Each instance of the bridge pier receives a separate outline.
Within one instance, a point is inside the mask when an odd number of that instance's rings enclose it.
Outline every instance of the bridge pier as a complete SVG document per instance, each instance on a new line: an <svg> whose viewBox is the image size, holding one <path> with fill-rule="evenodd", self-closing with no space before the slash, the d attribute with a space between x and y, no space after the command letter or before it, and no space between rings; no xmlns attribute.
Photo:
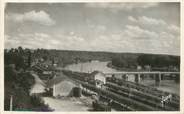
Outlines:
<svg viewBox="0 0 184 114"><path fill-rule="evenodd" d="M175 79L174 79L176 83L180 83L180 76L181 75L177 74L175 75Z"/></svg>
<svg viewBox="0 0 184 114"><path fill-rule="evenodd" d="M128 76L125 74L122 75L122 80L124 81L128 81Z"/></svg>
<svg viewBox="0 0 184 114"><path fill-rule="evenodd" d="M141 80L144 80L145 76L146 75L142 74L140 76Z"/></svg>
<svg viewBox="0 0 184 114"><path fill-rule="evenodd" d="M135 83L139 83L140 81L140 74L135 74Z"/></svg>
<svg viewBox="0 0 184 114"><path fill-rule="evenodd" d="M164 80L164 74L161 75L161 80Z"/></svg>
<svg viewBox="0 0 184 114"><path fill-rule="evenodd" d="M118 78L119 76L119 80L120 79L127 81L132 81L136 83L138 83L142 80L141 79L143 80L148 78L156 82L154 82L155 84L155 86L159 86L162 80L165 80L166 78L165 76L169 75L167 74L174 75L175 75L173 80L175 80L176 83L180 83L180 72L162 72L158 71L152 72L154 71L150 72L151 71L147 72L143 71L145 72L125 72L105 73L105 75L112 75L112 79L116 78L115 77L116 74ZM132 78L133 75L133 80Z"/></svg>
<svg viewBox="0 0 184 114"><path fill-rule="evenodd" d="M157 74L155 74L155 85L158 86L160 85L161 79L161 73Z"/></svg>

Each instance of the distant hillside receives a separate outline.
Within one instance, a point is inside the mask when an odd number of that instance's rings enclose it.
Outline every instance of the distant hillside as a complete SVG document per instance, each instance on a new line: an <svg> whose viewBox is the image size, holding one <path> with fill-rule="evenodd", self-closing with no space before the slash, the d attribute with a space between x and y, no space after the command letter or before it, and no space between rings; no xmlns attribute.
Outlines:
<svg viewBox="0 0 184 114"><path fill-rule="evenodd" d="M180 57L178 56L166 55L152 54L134 53L120 53L102 52L98 52L80 51L76 51L58 50L35 50L33 55L34 55L35 58L37 58L41 57L47 60L47 59L51 60L54 58L58 60L59 65L64 66L68 64L79 62L83 62L92 60L107 61L112 61L112 64L118 67L128 67L138 65L149 65L153 66L158 67L170 66L171 65L179 67L180 65Z"/></svg>
<svg viewBox="0 0 184 114"><path fill-rule="evenodd" d="M60 66L64 66L68 64L80 62L84 62L93 60L106 61L111 61L113 57L128 56L137 57L141 54L125 53L118 53L102 52L97 52L81 51L74 51L58 50L35 50L33 56L35 58L44 58L44 60L50 60L54 59L57 60Z"/></svg>
<svg viewBox="0 0 184 114"><path fill-rule="evenodd" d="M63 50L50 50L42 49L38 49L36 50L32 50L31 59L34 60L39 58L43 58L46 62L47 61L57 62L59 66L65 66L68 64L70 64L80 62L84 62L93 60L106 61L112 61L112 63L114 66L121 67L129 67L139 65L143 66L144 65L149 65L157 67L170 66L170 65L179 67L180 65L180 57L178 56L168 55L152 54L134 53L120 53L102 52L97 52L81 51Z"/></svg>

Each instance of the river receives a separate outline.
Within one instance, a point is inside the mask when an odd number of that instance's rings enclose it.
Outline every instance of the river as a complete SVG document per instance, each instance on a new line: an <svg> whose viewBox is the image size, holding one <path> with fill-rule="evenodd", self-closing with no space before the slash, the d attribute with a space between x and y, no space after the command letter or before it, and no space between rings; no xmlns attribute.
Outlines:
<svg viewBox="0 0 184 114"><path fill-rule="evenodd" d="M68 70L82 72L90 73L96 70L100 71L104 73L108 73L117 72L117 71L118 70L107 67L108 61L106 62L95 61L91 61L91 62L80 63L76 64L72 64L65 67L66 70Z"/></svg>

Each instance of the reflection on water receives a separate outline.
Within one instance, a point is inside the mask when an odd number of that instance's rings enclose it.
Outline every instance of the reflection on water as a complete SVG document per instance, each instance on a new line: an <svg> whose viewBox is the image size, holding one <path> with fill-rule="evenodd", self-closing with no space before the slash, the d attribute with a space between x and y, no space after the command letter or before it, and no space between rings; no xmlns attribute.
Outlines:
<svg viewBox="0 0 184 114"><path fill-rule="evenodd" d="M96 70L101 71L105 73L112 72L117 72L117 70L107 67L108 62L93 61L89 62L81 63L69 65L64 68L67 70L82 72L90 73Z"/></svg>

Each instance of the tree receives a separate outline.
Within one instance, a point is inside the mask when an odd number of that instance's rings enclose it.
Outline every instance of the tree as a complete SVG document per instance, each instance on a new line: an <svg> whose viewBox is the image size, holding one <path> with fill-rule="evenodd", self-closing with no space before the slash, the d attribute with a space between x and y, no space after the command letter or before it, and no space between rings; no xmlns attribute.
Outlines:
<svg viewBox="0 0 184 114"><path fill-rule="evenodd" d="M117 67L122 67L126 68L129 67L129 63L128 63L127 59L126 59L123 57L115 57L113 58L112 59L112 65L116 66Z"/></svg>
<svg viewBox="0 0 184 114"><path fill-rule="evenodd" d="M23 50L21 46L18 47L18 52L21 54L23 54Z"/></svg>
<svg viewBox="0 0 184 114"><path fill-rule="evenodd" d="M31 51L29 49L28 54L28 62L27 60L28 64L28 67L31 67Z"/></svg>

